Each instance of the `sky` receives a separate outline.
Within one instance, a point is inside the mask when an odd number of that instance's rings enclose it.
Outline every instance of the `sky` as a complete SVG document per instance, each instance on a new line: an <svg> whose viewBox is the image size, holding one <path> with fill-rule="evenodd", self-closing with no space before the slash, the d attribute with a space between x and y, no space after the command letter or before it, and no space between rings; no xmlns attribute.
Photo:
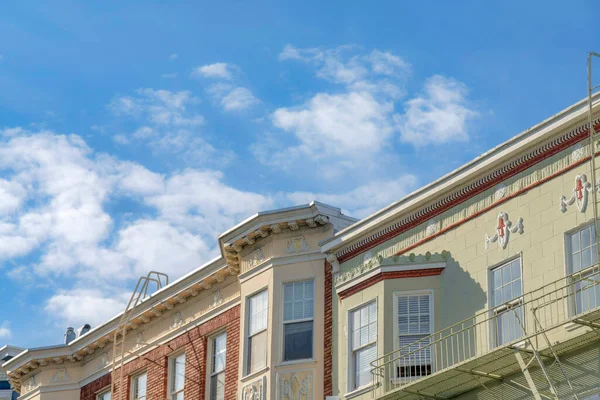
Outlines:
<svg viewBox="0 0 600 400"><path fill-rule="evenodd" d="M598 2L520 1L378 1L302 1L136 2L122 1L57 1L2 2L0 6L0 300L0 343L28 347L60 344L67 326L98 325L122 310L136 280L150 270L160 270L176 279L218 255L217 235L258 211L306 203L315 199L341 208L348 216L365 217L586 96L586 52L600 50L600 28L593 18L600 10Z"/></svg>

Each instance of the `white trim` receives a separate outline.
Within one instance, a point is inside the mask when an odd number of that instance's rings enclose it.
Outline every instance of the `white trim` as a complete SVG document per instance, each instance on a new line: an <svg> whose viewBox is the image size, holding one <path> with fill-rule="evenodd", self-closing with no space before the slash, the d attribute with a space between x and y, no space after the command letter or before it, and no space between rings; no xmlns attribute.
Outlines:
<svg viewBox="0 0 600 400"><path fill-rule="evenodd" d="M281 297L283 301L281 308L280 306L279 319L281 322L279 328L281 342L279 358L279 364L284 365L288 363L296 361L303 362L309 362L314 360L315 346L315 321L316 297L317 293L316 286L316 280L314 276L287 281L282 281L280 286L281 292ZM285 305L285 285L300 282L307 282L312 280L313 290L313 314L312 318L305 318L297 320L285 321L284 311ZM297 360L284 360L285 352L285 325L290 324L304 322L308 322L312 320L312 342L311 357L309 358Z"/></svg>
<svg viewBox="0 0 600 400"><path fill-rule="evenodd" d="M253 373L239 378L240 382L244 383L250 381L258 376L259 376L265 373L270 370L270 367L268 366L265 367Z"/></svg>
<svg viewBox="0 0 600 400"><path fill-rule="evenodd" d="M371 391L375 389L375 388L379 386L375 383L370 383L372 384L365 385L352 391L348 392L342 396L346 399L348 399L356 397Z"/></svg>
<svg viewBox="0 0 600 400"><path fill-rule="evenodd" d="M335 287L336 294L344 291L364 281L381 273L392 272L396 272L416 270L421 270L436 269L440 268L445 269L446 265L446 262L436 262L434 263L425 263L413 265L403 265L379 266L371 269L369 273L358 275L343 283Z"/></svg>
<svg viewBox="0 0 600 400"><path fill-rule="evenodd" d="M376 304L377 327L376 338L375 342L361 347L362 348L375 344L376 348L377 357L381 357L379 353L383 351L383 346L379 346L379 333L380 316L379 297L377 296L361 303L347 310L346 315L348 337L347 338L347 383L346 387L347 393L351 393L361 388L354 388L356 377L354 353L356 351L352 349L353 333L353 322L351 318L351 314L374 303Z"/></svg>

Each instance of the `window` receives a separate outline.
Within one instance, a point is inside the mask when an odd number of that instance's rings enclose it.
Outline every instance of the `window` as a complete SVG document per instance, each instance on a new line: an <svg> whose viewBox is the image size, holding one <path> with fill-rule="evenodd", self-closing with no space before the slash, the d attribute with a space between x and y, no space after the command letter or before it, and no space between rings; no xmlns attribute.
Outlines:
<svg viewBox="0 0 600 400"><path fill-rule="evenodd" d="M522 303L522 290L521 259L517 258L502 265L496 268L491 271L493 316L492 321L492 343L494 347L511 342L523 336L522 322L524 323L523 307L519 305Z"/></svg>
<svg viewBox="0 0 600 400"><path fill-rule="evenodd" d="M353 380L353 385L352 390L372 383L371 364L377 357L377 302L373 302L351 312L349 320L352 334L350 340L352 360Z"/></svg>
<svg viewBox="0 0 600 400"><path fill-rule="evenodd" d="M131 389L132 387L132 394L131 398L134 400L146 400L147 373L143 373L132 378Z"/></svg>
<svg viewBox="0 0 600 400"><path fill-rule="evenodd" d="M111 400L111 394L110 390L107 390L97 395L97 400Z"/></svg>
<svg viewBox="0 0 600 400"><path fill-rule="evenodd" d="M583 400L600 400L600 393L596 393L598 394L594 394L584 397Z"/></svg>
<svg viewBox="0 0 600 400"><path fill-rule="evenodd" d="M397 369L397 377L406 380L431 374L432 370L432 362L430 340L429 336L432 332L432 293L416 293L414 294L402 294L396 295L398 326L398 344L400 351Z"/></svg>
<svg viewBox="0 0 600 400"><path fill-rule="evenodd" d="M186 357L184 353L170 359L170 374L169 381L170 379L169 390L169 400L184 400L185 370Z"/></svg>
<svg viewBox="0 0 600 400"><path fill-rule="evenodd" d="M598 283L598 269L592 267L597 265L597 249L594 226L593 224L569 235L568 240L568 275L576 274L571 278L573 282L572 288L571 315L576 315L587 311L600 305L600 286Z"/></svg>
<svg viewBox="0 0 600 400"><path fill-rule="evenodd" d="M284 325L284 348L283 361L309 359L313 358L313 327L314 305L314 280L308 280L307 281L297 282L284 284L284 313L283 317Z"/></svg>
<svg viewBox="0 0 600 400"><path fill-rule="evenodd" d="M249 374L260 370L266 367L267 343L268 300L268 292L265 290L248 298L248 327L247 350L247 354L246 373Z"/></svg>
<svg viewBox="0 0 600 400"><path fill-rule="evenodd" d="M210 400L223 400L225 397L225 377L226 355L226 333L222 333L212 339L212 343L211 350L212 354L211 358L210 375Z"/></svg>

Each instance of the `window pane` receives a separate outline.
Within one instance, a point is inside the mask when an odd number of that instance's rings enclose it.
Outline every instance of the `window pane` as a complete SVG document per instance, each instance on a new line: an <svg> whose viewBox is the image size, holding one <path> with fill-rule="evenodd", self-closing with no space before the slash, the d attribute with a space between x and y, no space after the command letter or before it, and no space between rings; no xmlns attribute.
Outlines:
<svg viewBox="0 0 600 400"><path fill-rule="evenodd" d="M225 373L223 372L218 374L211 377L210 400L223 400L225 397Z"/></svg>
<svg viewBox="0 0 600 400"><path fill-rule="evenodd" d="M307 321L309 322L289 323L284 325L284 361L308 359L312 358L313 338L313 321Z"/></svg>
<svg viewBox="0 0 600 400"><path fill-rule="evenodd" d="M213 358L212 373L219 372L225 369L226 357L226 333L220 335L213 339Z"/></svg>
<svg viewBox="0 0 600 400"><path fill-rule="evenodd" d="M577 252L580 250L580 235L578 232L573 234L570 237L570 249L572 253Z"/></svg>
<svg viewBox="0 0 600 400"><path fill-rule="evenodd" d="M267 336L267 332L265 331L260 333L253 336L249 339L249 343L248 358L249 356L248 372L251 373L257 371L266 367Z"/></svg>
<svg viewBox="0 0 600 400"><path fill-rule="evenodd" d="M512 279L513 281L520 278L521 276L520 259L518 259L512 262L512 269L511 273Z"/></svg>
<svg viewBox="0 0 600 400"><path fill-rule="evenodd" d="M493 271L494 281L494 287L496 287L497 288L502 286L502 277L501 270L499 269L497 269Z"/></svg>
<svg viewBox="0 0 600 400"><path fill-rule="evenodd" d="M307 281L297 282L284 284L284 321L290 321L311 318L313 318L314 312L314 282L311 280Z"/></svg>
<svg viewBox="0 0 600 400"><path fill-rule="evenodd" d="M176 357L173 361L173 368L172 391L176 391L184 388L185 378L185 354Z"/></svg>
<svg viewBox="0 0 600 400"><path fill-rule="evenodd" d="M592 242L591 237L591 225L590 227L584 228L581 232L581 248L583 249L590 246Z"/></svg>
<svg viewBox="0 0 600 400"><path fill-rule="evenodd" d="M376 344L362 349L355 352L355 388L370 384L372 382L371 365L370 363L376 359L377 355L377 349Z"/></svg>
<svg viewBox="0 0 600 400"><path fill-rule="evenodd" d="M134 377L134 399L145 399L146 395L147 375L148 374L143 374L136 377Z"/></svg>
<svg viewBox="0 0 600 400"><path fill-rule="evenodd" d="M250 320L249 323L249 334L251 335L264 329L266 329L267 325L268 301L268 293L266 290L262 292L251 297L249 301L249 312L248 312Z"/></svg>
<svg viewBox="0 0 600 400"><path fill-rule="evenodd" d="M503 284L505 285L511 281L510 272L510 265L505 265L507 266L501 267L502 273Z"/></svg>

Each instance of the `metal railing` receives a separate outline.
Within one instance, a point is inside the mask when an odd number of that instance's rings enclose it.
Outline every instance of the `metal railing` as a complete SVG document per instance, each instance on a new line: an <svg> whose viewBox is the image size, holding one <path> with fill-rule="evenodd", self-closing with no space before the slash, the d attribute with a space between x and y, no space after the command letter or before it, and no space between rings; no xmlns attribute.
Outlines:
<svg viewBox="0 0 600 400"><path fill-rule="evenodd" d="M527 293L497 307L486 310L457 323L402 347L399 346L399 338L395 338L398 349L379 358L371 363L376 397L382 397L415 381L452 367L467 360L474 359L512 345L524 346L538 336L550 330L596 310L600 307L600 273L598 264L590 267Z"/></svg>

